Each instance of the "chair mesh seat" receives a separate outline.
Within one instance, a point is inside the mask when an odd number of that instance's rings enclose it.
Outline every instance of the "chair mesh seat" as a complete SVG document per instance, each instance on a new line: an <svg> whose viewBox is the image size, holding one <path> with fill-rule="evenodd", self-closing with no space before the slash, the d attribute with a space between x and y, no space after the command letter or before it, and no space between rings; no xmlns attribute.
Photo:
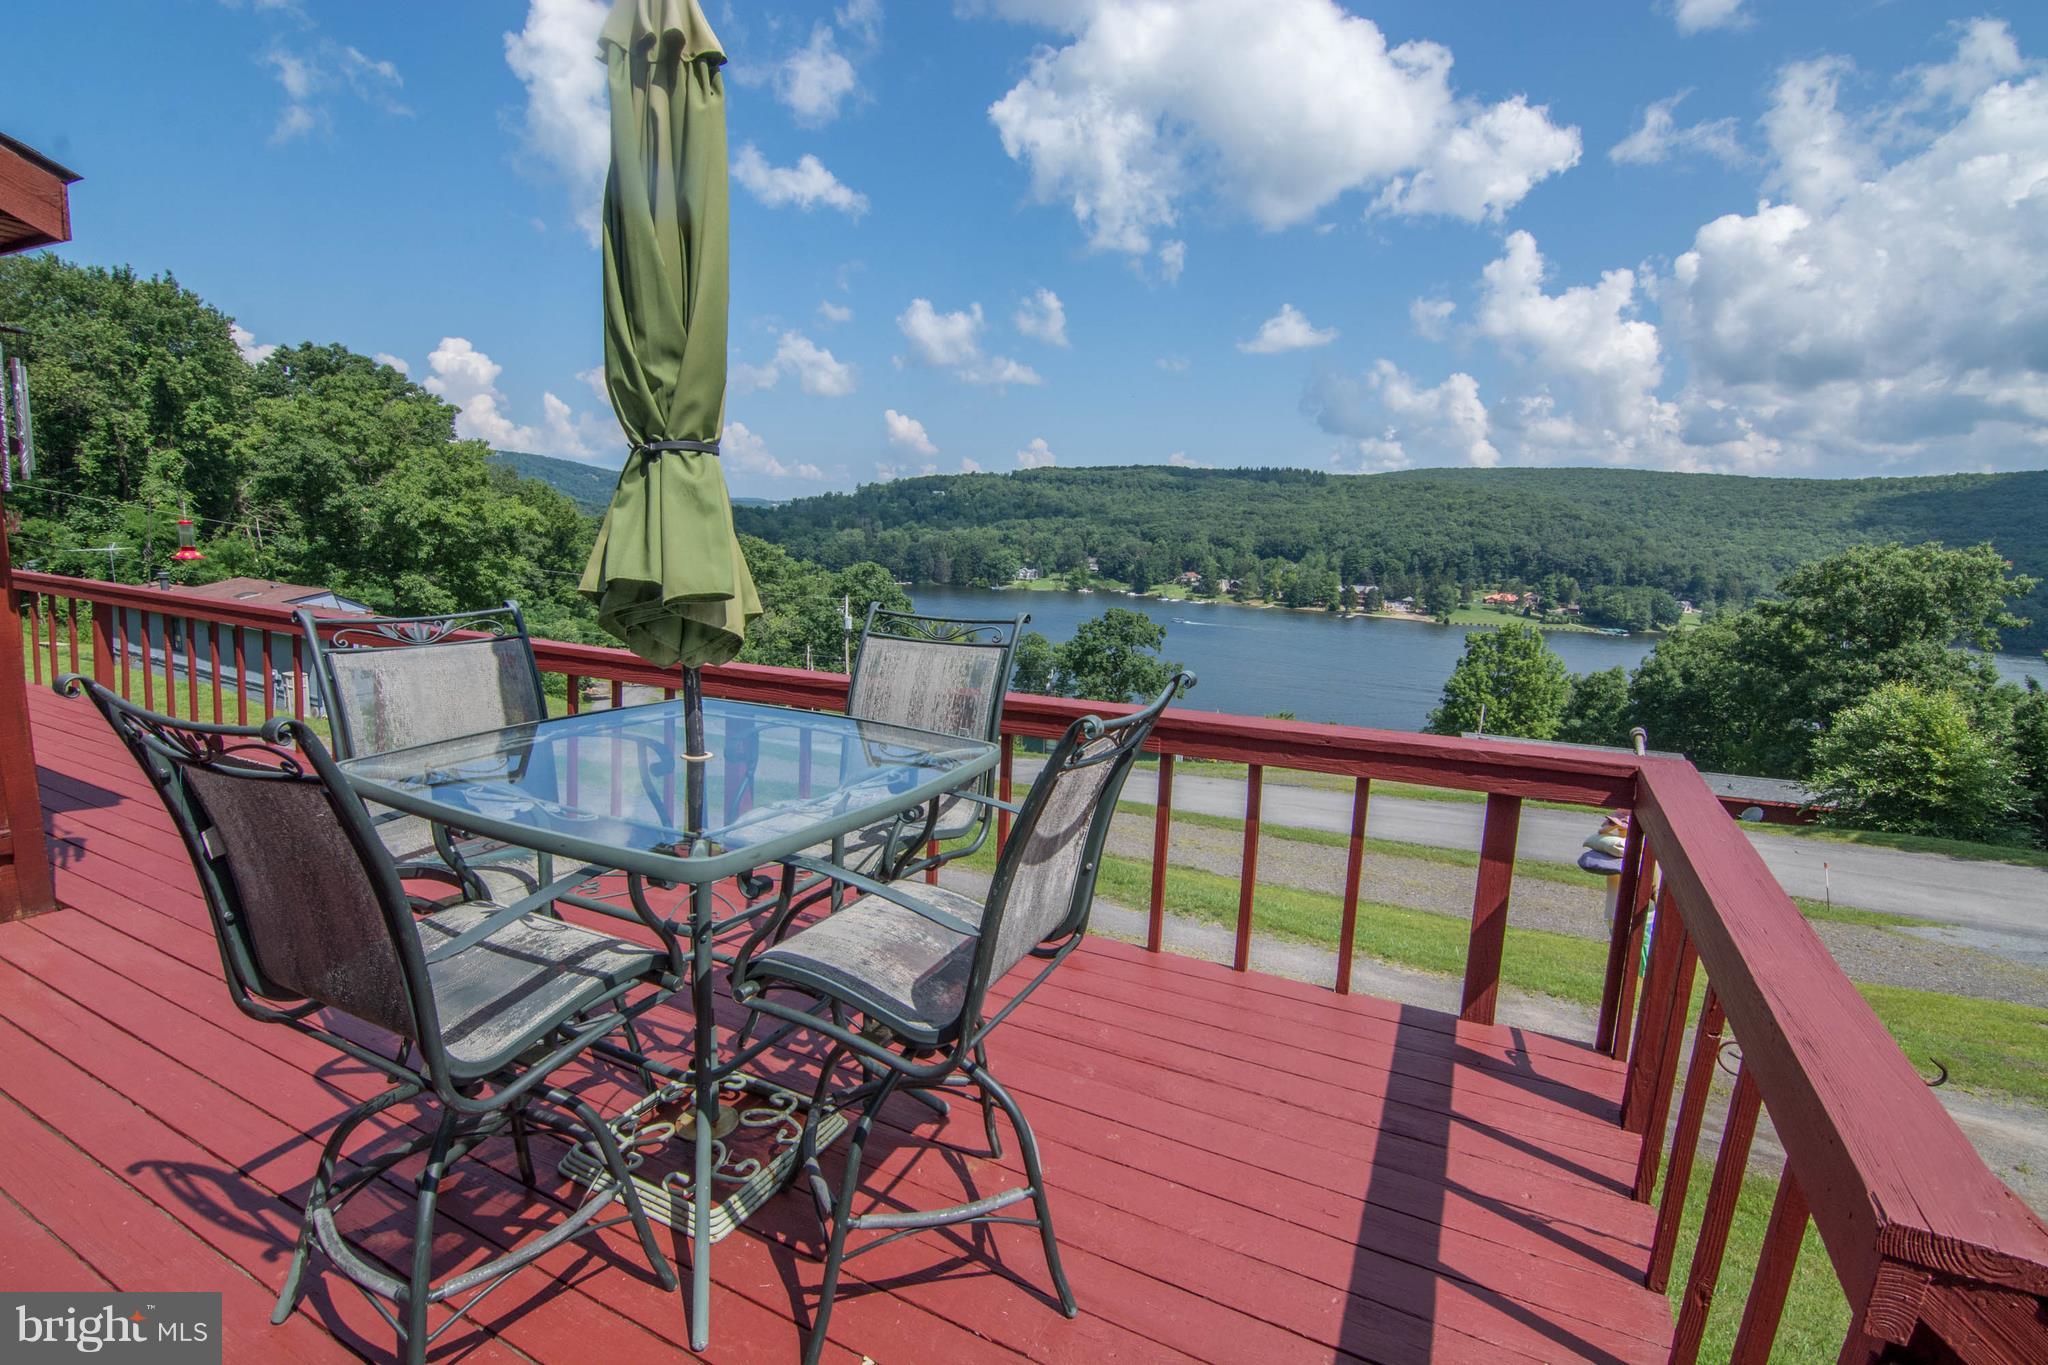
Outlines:
<svg viewBox="0 0 2048 1365"><path fill-rule="evenodd" d="M530 914L503 927L484 940L428 968L444 1040L452 1066L467 1075L486 1075L508 1065L536 1033L556 1026L611 989L650 972L655 956L649 950L558 920ZM468 904L418 920L423 949L429 953L502 907Z"/></svg>
<svg viewBox="0 0 2048 1365"><path fill-rule="evenodd" d="M848 1003L913 1042L938 1043L958 1027L977 941L876 895L866 895L798 932L754 959L754 972L825 992ZM984 909L978 900L938 886L920 886L915 897L964 922L978 926Z"/></svg>

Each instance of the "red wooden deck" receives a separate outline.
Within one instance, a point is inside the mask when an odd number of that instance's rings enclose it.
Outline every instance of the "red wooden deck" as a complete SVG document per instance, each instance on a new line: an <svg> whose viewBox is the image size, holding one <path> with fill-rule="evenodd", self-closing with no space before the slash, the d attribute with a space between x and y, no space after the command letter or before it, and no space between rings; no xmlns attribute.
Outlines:
<svg viewBox="0 0 2048 1365"><path fill-rule="evenodd" d="M1043 1144L1062 1245L1083 1315L1069 1323L1052 1306L1034 1232L1016 1227L915 1237L853 1262L831 1329L836 1360L902 1361L1051 1360L1662 1360L1673 1332L1666 1300L1642 1287L1654 1211L1628 1197L1639 1141L1615 1123L1624 1070L1584 1045L1094 940L996 1035L993 1064L1032 1116ZM0 1282L9 1289L221 1289L230 1360L388 1358L393 1336L357 1293L328 1272L284 1327L266 1321L318 1149L315 1140L372 1079L313 1042L246 1019L230 1005L189 865L152 793L92 710L35 688L30 699L62 912L0 927ZM685 1354L682 1303L654 1285L620 1228L523 1269L440 1342L433 1360L650 1360ZM807 1202L789 1196L716 1248L712 1359L791 1360L817 1279L819 1240ZM865 1188L913 1205L954 1201L965 1183L1011 1184L1013 1162L990 1162L971 1105L944 1124L903 1103ZM449 1186L437 1271L516 1239L555 1211L515 1180L507 1151ZM407 1248L410 1204L398 1185L366 1194L349 1211L359 1241L395 1259Z"/></svg>

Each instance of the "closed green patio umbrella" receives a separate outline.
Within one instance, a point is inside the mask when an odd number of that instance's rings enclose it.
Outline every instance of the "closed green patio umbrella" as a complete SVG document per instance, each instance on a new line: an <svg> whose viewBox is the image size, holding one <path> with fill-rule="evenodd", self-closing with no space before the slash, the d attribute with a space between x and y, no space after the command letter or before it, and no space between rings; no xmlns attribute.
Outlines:
<svg viewBox="0 0 2048 1365"><path fill-rule="evenodd" d="M607 70L613 144L602 218L605 372L608 394L632 447L579 587L598 603L600 623L640 656L660 666L682 665L690 753L702 753L699 667L734 659L761 605L732 525L728 493L718 456L727 372L729 223L722 49L696 0L616 0L600 34L599 50ZM692 829L702 829L702 807L692 807Z"/></svg>

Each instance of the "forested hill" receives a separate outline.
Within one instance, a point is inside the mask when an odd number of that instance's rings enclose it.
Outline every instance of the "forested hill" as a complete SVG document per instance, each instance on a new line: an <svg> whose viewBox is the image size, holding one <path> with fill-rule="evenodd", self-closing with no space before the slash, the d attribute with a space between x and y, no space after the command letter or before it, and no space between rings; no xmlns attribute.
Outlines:
<svg viewBox="0 0 2048 1365"><path fill-rule="evenodd" d="M491 450L490 459L521 477L539 480L552 486L585 512L601 515L608 506L618 480L618 470L578 461L509 450Z"/></svg>
<svg viewBox="0 0 2048 1365"><path fill-rule="evenodd" d="M1770 589L1785 570L1848 544L1870 541L1993 543L2021 572L2048 580L2048 471L1907 478L1787 479L1586 468L1409 471L1349 477L1292 469L1205 470L1143 465L910 478L736 514L741 528L834 566L873 558L904 578L957 584L1008 578L1021 563L1052 575L1096 557L1102 577L1161 581L1189 569L1233 579L1309 564L1333 580L1380 583L1395 597L1446 579L1473 587L1564 576L1584 587L1649 585L1704 604L1739 605ZM2038 589L2020 609L2033 623L2006 640L2011 648L2048 645L2048 589Z"/></svg>

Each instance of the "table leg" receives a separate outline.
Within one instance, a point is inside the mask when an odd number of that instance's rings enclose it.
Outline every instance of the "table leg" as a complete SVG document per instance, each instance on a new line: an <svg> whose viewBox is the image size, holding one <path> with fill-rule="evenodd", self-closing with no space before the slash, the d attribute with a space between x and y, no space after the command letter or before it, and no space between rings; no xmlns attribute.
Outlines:
<svg viewBox="0 0 2048 1365"><path fill-rule="evenodd" d="M702 882L692 888L693 950L693 1007L695 1011L695 1146L694 1157L691 1303L689 1329L692 1350L704 1351L709 1344L711 1213L714 1200L713 1159L719 1110L716 1069L715 989L710 928L716 908L712 884Z"/></svg>

